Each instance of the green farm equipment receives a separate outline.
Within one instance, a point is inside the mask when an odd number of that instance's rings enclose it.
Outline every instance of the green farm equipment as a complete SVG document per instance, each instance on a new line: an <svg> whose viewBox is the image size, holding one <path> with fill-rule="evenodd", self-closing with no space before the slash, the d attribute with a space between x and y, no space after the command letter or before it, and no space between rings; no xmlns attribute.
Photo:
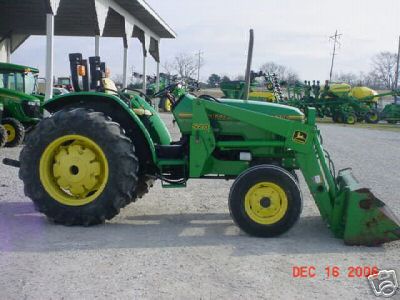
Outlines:
<svg viewBox="0 0 400 300"><path fill-rule="evenodd" d="M397 97L400 97L400 90L393 92L393 97L394 95L395 99L394 103L386 105L382 111L380 115L380 118L390 124L395 124L400 121L400 102Z"/></svg>
<svg viewBox="0 0 400 300"><path fill-rule="evenodd" d="M360 186L348 168L336 174L331 160L322 145L320 133L315 123L316 112L312 107L304 113L293 107L265 102L230 99L216 99L210 96L198 97L188 94L175 98L172 93L178 84L170 85L155 95L159 97L166 96L172 103L172 112L181 134L180 141L172 141L168 129L148 99L137 95L127 90L117 91L110 80L105 77L99 57L90 58L91 79L87 74L82 77L83 87L79 86L76 71L87 63L79 54L70 55L72 75L75 92L49 100L43 105L52 115L42 120L31 132L20 155L20 161L4 160L6 164L20 167L19 175L25 186L25 194L33 200L36 209L57 223L68 225L94 225L113 218L125 206L145 194L157 178L164 188L184 188L189 179L235 179L229 195L229 207L233 220L244 231L252 236L269 237L280 235L290 229L299 218L302 208L302 196L295 170L302 172L323 219L337 238L341 238L349 245L376 245L400 239L400 223L387 207L366 188Z"/></svg>
<svg viewBox="0 0 400 300"><path fill-rule="evenodd" d="M281 87L280 86L276 74L268 74L261 72L256 73L251 71L251 84L249 93L248 100L275 102L281 101L283 99ZM229 81L227 82L222 82L220 85L220 89L224 94L224 98L233 99L239 99L246 100L246 81ZM261 83L255 79L261 79L263 83Z"/></svg>
<svg viewBox="0 0 400 300"><path fill-rule="evenodd" d="M36 94L35 95L38 70L36 69L24 66L6 63L0 63L0 102L4 105L4 109L2 123L8 134L6 146L11 147L17 146L21 144L24 138L25 130L38 123L42 115L41 108L41 102L44 97Z"/></svg>
<svg viewBox="0 0 400 300"><path fill-rule="evenodd" d="M312 107L316 109L318 117L331 117L334 122L350 124L355 124L356 122L379 123L379 113L377 107L378 98L388 95L393 93L387 93L379 94L372 90L366 87L352 87L347 84L331 84L327 81L322 89L318 81L312 83L305 81L305 84L298 84L288 88L288 100L284 101L285 104L296 107L302 110Z"/></svg>
<svg viewBox="0 0 400 300"><path fill-rule="evenodd" d="M164 90L168 86L174 83L180 84L178 88L173 91L175 97L179 97L183 94L197 90L198 90L198 82L191 78L183 79L178 79L178 75L173 75L164 73L160 73L159 90ZM149 83L146 89L146 97L154 98L157 92L157 77L147 75L147 82ZM158 104L159 109L165 112L171 112L172 104L169 99L164 95L160 100ZM133 75L137 78L142 79L143 75L135 72Z"/></svg>
<svg viewBox="0 0 400 300"><path fill-rule="evenodd" d="M0 124L0 148L2 147L6 144L7 140L7 132L4 126ZM4 112L4 107L2 103L0 103L0 121L2 120L3 110Z"/></svg>

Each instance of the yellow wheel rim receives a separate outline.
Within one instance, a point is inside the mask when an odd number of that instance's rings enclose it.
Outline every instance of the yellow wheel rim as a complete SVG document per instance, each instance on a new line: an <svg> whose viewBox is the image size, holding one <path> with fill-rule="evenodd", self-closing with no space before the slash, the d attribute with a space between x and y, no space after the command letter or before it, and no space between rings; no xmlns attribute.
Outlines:
<svg viewBox="0 0 400 300"><path fill-rule="evenodd" d="M45 189L52 198L62 204L70 206L81 206L92 202L102 193L108 180L109 171L108 166L108 162L104 153L100 147L92 140L86 137L78 135L66 135L55 140L49 144L43 153L40 162L40 179Z"/></svg>
<svg viewBox="0 0 400 300"><path fill-rule="evenodd" d="M347 119L348 124L352 124L355 123L355 119L354 116L349 116Z"/></svg>
<svg viewBox="0 0 400 300"><path fill-rule="evenodd" d="M172 109L172 102L167 98L164 103L164 105L165 111L170 112Z"/></svg>
<svg viewBox="0 0 400 300"><path fill-rule="evenodd" d="M281 220L284 216L288 208L288 200L285 191L281 187L274 183L270 182L259 182L249 189L245 196L245 210L247 214L254 222L265 225L273 224Z"/></svg>
<svg viewBox="0 0 400 300"><path fill-rule="evenodd" d="M14 127L10 124L3 124L4 127L7 133L7 143L9 143L13 141L15 139L16 135L16 131Z"/></svg>
<svg viewBox="0 0 400 300"><path fill-rule="evenodd" d="M376 115L375 113L371 115L370 118L371 121L377 121L378 119L377 113Z"/></svg>

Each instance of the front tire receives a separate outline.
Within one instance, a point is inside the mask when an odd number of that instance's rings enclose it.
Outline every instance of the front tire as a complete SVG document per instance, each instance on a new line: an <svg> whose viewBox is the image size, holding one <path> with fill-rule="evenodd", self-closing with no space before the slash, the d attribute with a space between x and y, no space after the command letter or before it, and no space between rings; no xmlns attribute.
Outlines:
<svg viewBox="0 0 400 300"><path fill-rule="evenodd" d="M375 110L372 110L367 113L366 112L365 121L370 124L374 124L378 123L380 119L379 117L379 113Z"/></svg>
<svg viewBox="0 0 400 300"><path fill-rule="evenodd" d="M21 168L19 174L24 183L25 195L31 198L35 205L36 210L42 213L55 222L66 225L83 225L87 226L101 223L112 218L119 213L120 209L130 202L137 184L138 162L132 142L126 137L118 124L113 122L102 113L82 108L59 111L52 116L41 121L30 134L20 155Z"/></svg>
<svg viewBox="0 0 400 300"><path fill-rule="evenodd" d="M235 181L231 188L229 199L229 207L231 215L234 221L242 230L250 235L261 237L270 237L277 236L289 230L298 221L302 208L302 198L299 186L292 175L287 171L280 167L272 165L260 165L251 168L242 173Z"/></svg>
<svg viewBox="0 0 400 300"><path fill-rule="evenodd" d="M16 147L20 145L21 145L24 140L25 134L25 129L22 123L16 119L12 118L4 118L1 123L6 130L7 132L7 138L6 142L5 147Z"/></svg>
<svg viewBox="0 0 400 300"><path fill-rule="evenodd" d="M357 121L357 116L353 113L348 113L350 114L346 115L345 119L345 123L350 125L354 125Z"/></svg>

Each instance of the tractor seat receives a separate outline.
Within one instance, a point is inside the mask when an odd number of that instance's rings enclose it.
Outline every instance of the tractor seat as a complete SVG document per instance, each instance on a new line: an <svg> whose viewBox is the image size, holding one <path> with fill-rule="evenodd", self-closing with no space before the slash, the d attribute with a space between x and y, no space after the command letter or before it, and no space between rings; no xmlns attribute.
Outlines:
<svg viewBox="0 0 400 300"><path fill-rule="evenodd" d="M156 145L155 147L156 153L158 158L163 159L182 159L184 156L184 145L180 144L173 144L169 145Z"/></svg>

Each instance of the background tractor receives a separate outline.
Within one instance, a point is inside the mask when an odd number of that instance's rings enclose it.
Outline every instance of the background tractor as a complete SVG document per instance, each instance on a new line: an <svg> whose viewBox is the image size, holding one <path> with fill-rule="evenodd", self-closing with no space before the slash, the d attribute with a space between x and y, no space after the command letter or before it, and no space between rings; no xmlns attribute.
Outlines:
<svg viewBox="0 0 400 300"><path fill-rule="evenodd" d="M41 103L45 97L41 95L36 94L36 85L38 70L36 69L19 65L4 63L0 63L0 102L4 107L2 124L7 131L8 135L6 147L12 147L20 145L24 138L25 130L38 123L42 116Z"/></svg>
<svg viewBox="0 0 400 300"><path fill-rule="evenodd" d="M391 104L386 105L382 111L380 115L380 119L384 120L390 124L395 124L400 121L400 100L398 99L400 96L400 90L398 90L395 94L395 101Z"/></svg>
<svg viewBox="0 0 400 300"><path fill-rule="evenodd" d="M251 100L273 102L278 102L283 100L282 90L278 81L276 74L268 74L261 72L251 72L251 84L249 94L247 98ZM227 82L223 82L220 84L220 88L223 93L225 98L232 99L240 99L244 100L246 97L246 81L229 81Z"/></svg>
<svg viewBox="0 0 400 300"><path fill-rule="evenodd" d="M78 54L70 55L72 75L75 92L52 99L43 105L52 115L42 120L31 132L21 153L19 162L6 160L7 165L20 165L19 175L24 183L26 195L32 199L36 209L58 224L93 226L115 217L124 206L143 196L157 179L161 180L162 186L166 188L182 188L191 179L234 179L228 202L232 218L242 230L253 236L270 237L279 235L290 229L299 218L302 208L302 196L295 170L301 170L322 217L337 238L342 238L348 245L376 245L400 238L400 224L385 205L367 189L360 186L349 169L336 172L329 156L322 146L320 133L315 123L315 109L310 108L304 114L296 108L273 103L232 99L218 99L208 96L181 95L178 99L172 95L177 84L170 85L154 96L167 96L172 103L172 112L181 134L181 140L172 141L166 126L148 99L126 89L117 92L112 81L104 77L105 66L98 57L90 57L90 78L85 70L88 63Z"/></svg>
<svg viewBox="0 0 400 300"><path fill-rule="evenodd" d="M199 91L199 83L195 79L189 78L178 78L178 75L173 75L162 73L160 73L160 81L159 90L164 90L168 86L175 83L178 84L178 88L173 91L175 97L179 97L183 94L190 92ZM156 84L157 76L148 76L147 79L150 84L148 86L145 94L149 97L153 97L157 92L157 82ZM159 109L163 110L165 112L171 112L172 104L168 98L164 96L160 100L158 105Z"/></svg>
<svg viewBox="0 0 400 300"><path fill-rule="evenodd" d="M0 148L4 146L6 144L7 140L7 132L3 125L2 126L0 122ZM2 103L0 103L0 121L1 123L4 107Z"/></svg>

